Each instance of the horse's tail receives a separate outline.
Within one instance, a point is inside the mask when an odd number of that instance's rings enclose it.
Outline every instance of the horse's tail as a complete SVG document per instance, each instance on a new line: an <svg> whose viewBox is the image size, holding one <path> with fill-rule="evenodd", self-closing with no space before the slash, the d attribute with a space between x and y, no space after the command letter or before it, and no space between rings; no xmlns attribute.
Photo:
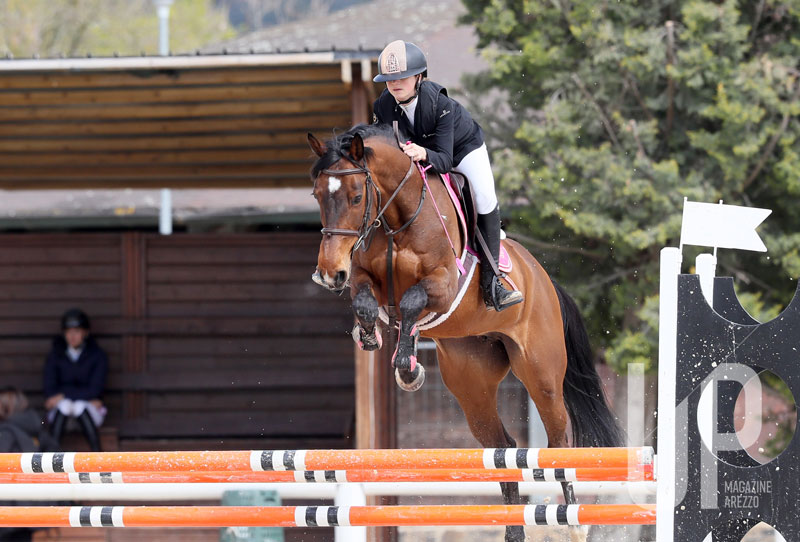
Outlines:
<svg viewBox="0 0 800 542"><path fill-rule="evenodd" d="M553 282L560 300L568 361L564 383L564 397L572 428L573 446L583 446L606 447L621 446L623 442L623 434L613 413L607 403L600 378L595 367L587 330L580 312L574 301L561 286Z"/></svg>

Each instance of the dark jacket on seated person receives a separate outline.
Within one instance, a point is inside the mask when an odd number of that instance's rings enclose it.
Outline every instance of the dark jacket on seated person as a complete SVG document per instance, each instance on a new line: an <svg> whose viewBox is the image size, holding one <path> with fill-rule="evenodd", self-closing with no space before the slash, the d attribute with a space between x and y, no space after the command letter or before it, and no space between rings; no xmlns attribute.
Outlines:
<svg viewBox="0 0 800 542"><path fill-rule="evenodd" d="M66 399L81 400L88 400L100 398L103 394L108 368L108 359L105 353L90 335L87 339L77 361L73 362L67 354L67 345L65 340L61 335L53 339L53 346L46 360L43 379L44 397L50 397L63 392Z"/></svg>

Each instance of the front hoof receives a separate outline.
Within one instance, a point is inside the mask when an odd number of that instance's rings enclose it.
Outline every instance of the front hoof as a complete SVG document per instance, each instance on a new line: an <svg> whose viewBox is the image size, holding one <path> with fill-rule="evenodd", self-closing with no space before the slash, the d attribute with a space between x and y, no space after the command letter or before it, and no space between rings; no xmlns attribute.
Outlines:
<svg viewBox="0 0 800 542"><path fill-rule="evenodd" d="M376 324L371 334L364 331L364 330L357 322L351 333L354 340L361 350L368 351L372 351L380 349L382 345L382 338L379 327Z"/></svg>
<svg viewBox="0 0 800 542"><path fill-rule="evenodd" d="M395 378L399 387L405 391L412 392L416 391L421 388L425 380L425 372L424 368L421 364L417 364L415 370L410 372L405 370L401 373L399 369L395 369Z"/></svg>

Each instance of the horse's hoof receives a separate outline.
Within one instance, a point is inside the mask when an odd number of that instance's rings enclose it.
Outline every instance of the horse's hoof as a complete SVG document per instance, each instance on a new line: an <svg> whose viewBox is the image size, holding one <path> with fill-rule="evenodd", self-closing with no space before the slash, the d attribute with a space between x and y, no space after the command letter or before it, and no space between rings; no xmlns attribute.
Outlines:
<svg viewBox="0 0 800 542"><path fill-rule="evenodd" d="M507 526L505 536L505 542L525 542L526 538L525 537L524 526Z"/></svg>
<svg viewBox="0 0 800 542"><path fill-rule="evenodd" d="M356 323L351 333L354 340L361 350L368 351L372 351L380 349L382 345L382 337L377 325L373 329L372 333L366 333L359 323Z"/></svg>
<svg viewBox="0 0 800 542"><path fill-rule="evenodd" d="M397 368L395 371L395 376L398 386L405 391L412 392L416 391L421 388L425 380L425 372L424 368L421 364L417 364L415 370L412 372L404 371L402 374Z"/></svg>

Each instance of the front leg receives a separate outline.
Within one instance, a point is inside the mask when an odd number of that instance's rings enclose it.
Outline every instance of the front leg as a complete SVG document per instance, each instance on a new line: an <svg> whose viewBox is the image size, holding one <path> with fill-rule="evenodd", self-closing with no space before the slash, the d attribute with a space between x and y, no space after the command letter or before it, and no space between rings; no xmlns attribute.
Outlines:
<svg viewBox="0 0 800 542"><path fill-rule="evenodd" d="M369 284L364 283L360 285L358 290L352 301L352 306L357 322L352 332L353 339L359 346L362 350L371 351L379 349L382 345L382 339L379 327L376 323L378 316L378 310L379 306Z"/></svg>
<svg viewBox="0 0 800 542"><path fill-rule="evenodd" d="M392 361L395 368L396 381L401 388L407 391L415 391L421 387L424 381L424 368L417 361L417 345L419 337L419 332L416 328L417 319L422 311L428 304L428 295L424 287L419 283L406 290L399 303L401 323L397 346Z"/></svg>

